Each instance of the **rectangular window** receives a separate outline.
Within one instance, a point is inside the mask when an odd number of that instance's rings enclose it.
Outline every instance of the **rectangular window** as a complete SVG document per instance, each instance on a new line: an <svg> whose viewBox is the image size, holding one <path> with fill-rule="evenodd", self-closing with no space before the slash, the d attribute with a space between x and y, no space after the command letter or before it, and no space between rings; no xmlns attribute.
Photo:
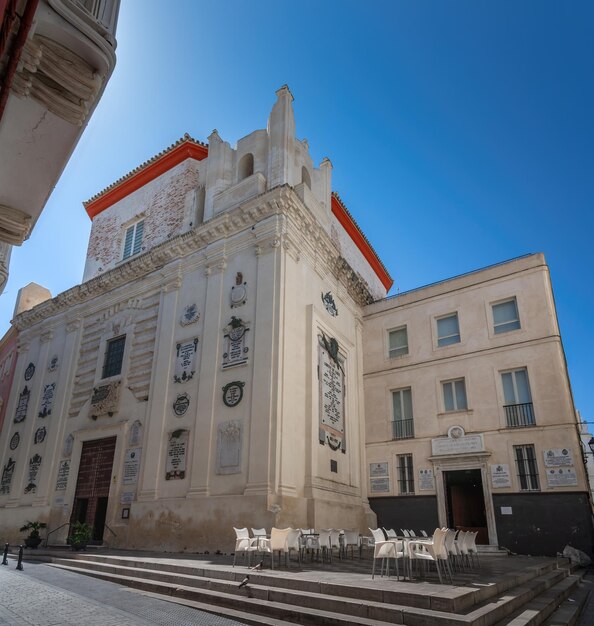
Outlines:
<svg viewBox="0 0 594 626"><path fill-rule="evenodd" d="M465 387L465 380L461 379L449 381L442 383L444 402L445 411L458 411L467 410L467 399Z"/></svg>
<svg viewBox="0 0 594 626"><path fill-rule="evenodd" d="M407 328L405 325L404 327L389 331L389 357L392 358L409 354L408 353L408 347Z"/></svg>
<svg viewBox="0 0 594 626"><path fill-rule="evenodd" d="M410 438L414 437L413 417L411 389L407 388L392 392L393 406L393 439L399 439Z"/></svg>
<svg viewBox="0 0 594 626"><path fill-rule="evenodd" d="M501 373L504 398L504 407L508 427L520 427L531 426L535 424L534 412L527 372L526 368Z"/></svg>
<svg viewBox="0 0 594 626"><path fill-rule="evenodd" d="M124 260L139 253L141 250L144 226L144 219L130 226L126 231L123 254L123 260Z"/></svg>
<svg viewBox="0 0 594 626"><path fill-rule="evenodd" d="M118 375L121 373L126 336L125 335L112 339L107 342L104 363L102 373L102 378L107 378Z"/></svg>
<svg viewBox="0 0 594 626"><path fill-rule="evenodd" d="M397 455L397 468L399 488L399 494L414 494L414 484L413 465L412 454L405 454L401 455Z"/></svg>
<svg viewBox="0 0 594 626"><path fill-rule="evenodd" d="M441 347L461 342L460 341L460 333L457 313L437 319L437 326L438 346Z"/></svg>
<svg viewBox="0 0 594 626"><path fill-rule="evenodd" d="M507 301L492 305L494 328L494 333L498 334L521 328L517 307L517 303L515 297Z"/></svg>
<svg viewBox="0 0 594 626"><path fill-rule="evenodd" d="M539 484L538 471L534 447L533 443L528 445L514 446L515 457L517 466L517 471L521 491L537 491L540 489Z"/></svg>

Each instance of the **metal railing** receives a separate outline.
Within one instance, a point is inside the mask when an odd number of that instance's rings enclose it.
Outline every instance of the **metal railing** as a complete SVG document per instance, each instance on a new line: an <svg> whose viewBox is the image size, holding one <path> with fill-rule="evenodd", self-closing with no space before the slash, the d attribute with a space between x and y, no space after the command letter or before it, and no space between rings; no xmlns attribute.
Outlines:
<svg viewBox="0 0 594 626"><path fill-rule="evenodd" d="M67 522L54 529L47 533L45 540L45 546L47 549L49 540L50 535L66 526L70 526L72 524L69 522Z"/></svg>
<svg viewBox="0 0 594 626"><path fill-rule="evenodd" d="M392 435L393 439L397 439L414 438L414 431L413 418L409 419L399 420L392 421Z"/></svg>
<svg viewBox="0 0 594 626"><path fill-rule="evenodd" d="M508 405L504 405L504 408L506 415L507 426L512 428L519 427L525 427L535 425L533 402L528 403L516 404Z"/></svg>

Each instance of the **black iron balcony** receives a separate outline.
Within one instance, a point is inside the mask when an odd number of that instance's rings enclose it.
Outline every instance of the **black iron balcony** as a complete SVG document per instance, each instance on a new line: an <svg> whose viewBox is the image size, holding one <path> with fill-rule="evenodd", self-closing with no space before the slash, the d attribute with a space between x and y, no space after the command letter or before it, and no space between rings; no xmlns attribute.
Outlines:
<svg viewBox="0 0 594 626"><path fill-rule="evenodd" d="M413 438L414 434L413 419L406 419L402 420L392 421L393 433L393 439L398 439Z"/></svg>
<svg viewBox="0 0 594 626"><path fill-rule="evenodd" d="M535 425L533 406L532 402L528 403L516 404L508 405L504 405L505 412L506 414L507 426L512 428L519 427L525 427Z"/></svg>

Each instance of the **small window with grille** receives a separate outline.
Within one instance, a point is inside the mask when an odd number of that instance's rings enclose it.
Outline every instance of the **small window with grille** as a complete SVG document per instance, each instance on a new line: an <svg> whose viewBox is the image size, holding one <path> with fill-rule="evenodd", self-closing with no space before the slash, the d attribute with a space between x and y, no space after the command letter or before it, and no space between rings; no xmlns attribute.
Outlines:
<svg viewBox="0 0 594 626"><path fill-rule="evenodd" d="M397 468L399 489L399 493L403 495L408 494L414 494L414 487L413 464L412 454L404 454L402 455L397 455Z"/></svg>
<svg viewBox="0 0 594 626"><path fill-rule="evenodd" d="M124 351L126 336L124 335L110 340L107 342L105 356L102 373L102 379L107 378L121 374Z"/></svg>
<svg viewBox="0 0 594 626"><path fill-rule="evenodd" d="M522 491L540 491L537 462L533 444L524 445L514 446L514 450L520 487Z"/></svg>

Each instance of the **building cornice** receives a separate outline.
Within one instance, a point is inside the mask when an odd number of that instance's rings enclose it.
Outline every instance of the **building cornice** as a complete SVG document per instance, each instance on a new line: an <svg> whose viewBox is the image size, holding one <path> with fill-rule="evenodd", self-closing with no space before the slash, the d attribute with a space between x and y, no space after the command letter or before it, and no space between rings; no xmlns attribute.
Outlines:
<svg viewBox="0 0 594 626"><path fill-rule="evenodd" d="M187 159L191 158L200 161L208 156L208 146L186 134L182 138L160 153L139 166L94 196L83 204L91 220L103 211Z"/></svg>
<svg viewBox="0 0 594 626"><path fill-rule="evenodd" d="M373 300L367 284L339 253L326 231L320 226L315 217L305 206L291 187L284 185L268 191L231 210L221 214L193 229L158 245L146 252L86 282L76 286L16 316L12 322L19 331L24 330L129 283L145 277L180 259L200 251L208 245L247 230L247 227L275 215L284 215L296 224L300 236L299 245L305 248L315 244L318 248L315 258L319 262L324 262L329 270L358 304L363 305ZM278 220L278 227L282 238L288 237L287 228L282 226L283 220ZM205 255L201 263L208 264L208 259Z"/></svg>

